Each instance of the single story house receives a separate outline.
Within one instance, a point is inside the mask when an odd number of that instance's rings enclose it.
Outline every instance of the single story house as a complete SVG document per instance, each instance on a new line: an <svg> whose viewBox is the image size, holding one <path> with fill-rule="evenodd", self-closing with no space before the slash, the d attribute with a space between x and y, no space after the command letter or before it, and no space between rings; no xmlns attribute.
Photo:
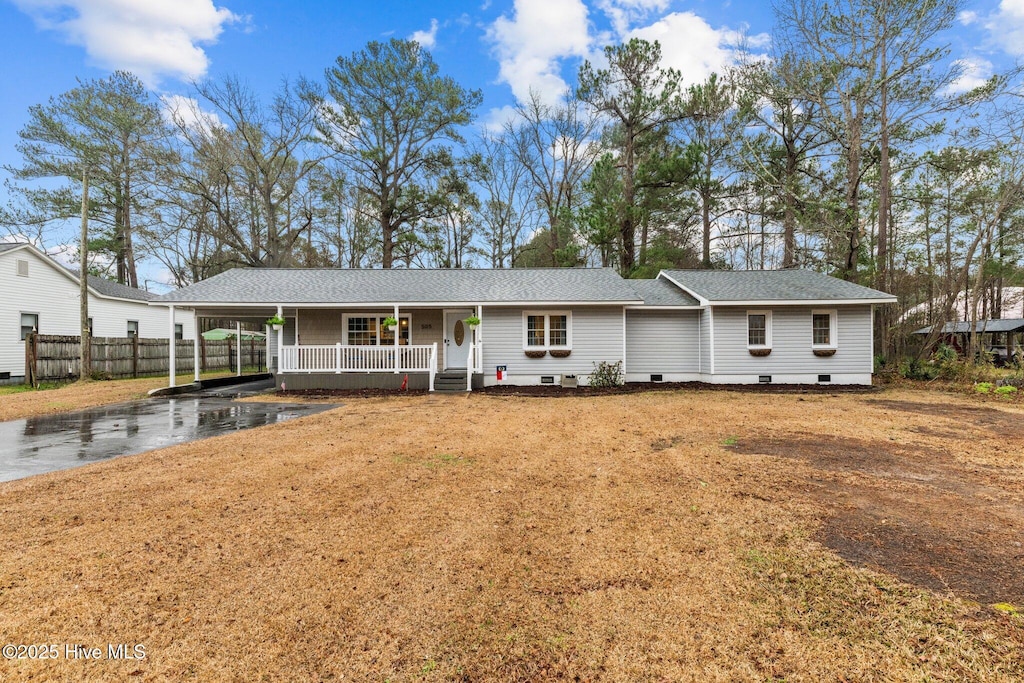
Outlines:
<svg viewBox="0 0 1024 683"><path fill-rule="evenodd" d="M280 388L393 388L405 383L411 388L468 388L501 384L587 384L597 362L621 363L627 382L692 381L734 384L766 382L787 383L870 384L873 368L873 306L895 302L891 295L810 271L664 271L654 280L624 280L612 269L436 270L235 269L151 300L150 305L193 309L196 316L259 322L277 316L285 321L268 335L268 357Z"/></svg>
<svg viewBox="0 0 1024 683"><path fill-rule="evenodd" d="M29 243L0 243L0 381L22 381L25 368L24 336L33 331L44 335L80 335L80 319L79 278L77 272L68 269ZM188 310L175 313L175 329L170 331L167 309L150 307L147 303L157 295L98 277L89 277L89 307L92 335L99 337L115 337L166 338L170 333L182 339L194 339L193 315Z"/></svg>

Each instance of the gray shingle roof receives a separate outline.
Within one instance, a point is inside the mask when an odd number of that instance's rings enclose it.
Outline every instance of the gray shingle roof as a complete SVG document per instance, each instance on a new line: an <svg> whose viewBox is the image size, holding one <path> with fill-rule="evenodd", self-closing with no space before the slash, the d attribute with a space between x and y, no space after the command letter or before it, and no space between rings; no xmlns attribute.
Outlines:
<svg viewBox="0 0 1024 683"><path fill-rule="evenodd" d="M141 301L148 301L157 297L157 295L144 290L138 289L99 277L92 275L88 279L88 285L97 293L103 296ZM77 279L79 275L77 271L72 270L71 273Z"/></svg>
<svg viewBox="0 0 1024 683"><path fill-rule="evenodd" d="M474 304L522 302L538 303L575 302L609 303L614 302L641 303L641 297L611 268L458 270L432 270L406 269L384 270L320 269L259 269L237 268L156 298L161 303L216 304L312 304L461 303Z"/></svg>
<svg viewBox="0 0 1024 683"><path fill-rule="evenodd" d="M644 306L696 306L700 303L693 297L663 277L655 279L637 279L628 281L631 286L644 301Z"/></svg>
<svg viewBox="0 0 1024 683"><path fill-rule="evenodd" d="M976 321L976 333L992 333L1015 332L1024 330L1024 319L995 319L993 320L982 320ZM941 329L941 334L967 334L970 330L972 324L968 321L946 322ZM932 332L932 325L915 330L914 334L924 335Z"/></svg>
<svg viewBox="0 0 1024 683"><path fill-rule="evenodd" d="M25 246L21 243L0 243L0 252L6 251L23 246Z"/></svg>
<svg viewBox="0 0 1024 683"><path fill-rule="evenodd" d="M866 300L880 302L895 301L895 297L889 294L815 272L802 270L760 271L697 270L667 270L663 273L693 293L711 302L810 301Z"/></svg>

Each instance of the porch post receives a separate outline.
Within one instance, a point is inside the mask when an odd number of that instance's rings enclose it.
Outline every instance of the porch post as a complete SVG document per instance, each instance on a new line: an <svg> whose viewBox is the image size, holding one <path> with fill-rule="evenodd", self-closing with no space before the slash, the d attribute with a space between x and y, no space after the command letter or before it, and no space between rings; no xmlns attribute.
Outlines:
<svg viewBox="0 0 1024 683"><path fill-rule="evenodd" d="M400 356L399 345L399 340L401 329L399 314L399 306L396 302L394 305L394 311L393 316L398 324L397 325L394 334L394 373L398 374L400 371L399 354Z"/></svg>
<svg viewBox="0 0 1024 683"><path fill-rule="evenodd" d="M198 321L198 316L197 311L193 308L194 341L193 346L194 378L195 383L200 383L200 369L201 365L200 360L200 327Z"/></svg>
<svg viewBox="0 0 1024 683"><path fill-rule="evenodd" d="M482 361L482 325L483 321L482 314L482 305L477 305L476 310L476 316L481 321L475 332L476 336L476 345L478 356L476 365L482 374L483 370Z"/></svg>
<svg viewBox="0 0 1024 683"><path fill-rule="evenodd" d="M175 327L175 309L173 305L169 305L168 309L169 311L169 387L176 387L176 350Z"/></svg>
<svg viewBox="0 0 1024 683"><path fill-rule="evenodd" d="M236 333L237 347L236 362L237 370L236 375L241 377L242 371L242 349L241 330L240 321L236 321Z"/></svg>
<svg viewBox="0 0 1024 683"><path fill-rule="evenodd" d="M434 341L432 352L429 373L429 391L434 392L434 384L438 358L438 343Z"/></svg>
<svg viewBox="0 0 1024 683"><path fill-rule="evenodd" d="M276 331L278 355L276 373L283 373L283 331L284 325L281 325L281 329ZM283 319L283 306L278 305L276 314L278 317Z"/></svg>

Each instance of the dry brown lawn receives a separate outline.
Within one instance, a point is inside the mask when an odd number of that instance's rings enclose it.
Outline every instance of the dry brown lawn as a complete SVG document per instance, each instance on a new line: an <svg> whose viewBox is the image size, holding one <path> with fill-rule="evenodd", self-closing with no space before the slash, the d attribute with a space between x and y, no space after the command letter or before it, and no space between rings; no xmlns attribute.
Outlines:
<svg viewBox="0 0 1024 683"><path fill-rule="evenodd" d="M0 637L4 643L144 644L143 661L0 661L2 680L541 681L551 679L629 681L1020 680L1024 675L1024 617L990 605L1024 599L1021 541L1024 440L1021 407L897 389L869 395L778 395L709 391L662 392L578 399L442 396L355 400L317 416L0 485Z"/></svg>
<svg viewBox="0 0 1024 683"><path fill-rule="evenodd" d="M34 390L19 387L0 387L0 421L19 419L35 416L66 412L142 398L151 390L168 386L168 376L135 379L85 382L65 384L57 387ZM193 382L193 374L176 376L178 384L182 385ZM203 373L204 379L232 374L227 372Z"/></svg>

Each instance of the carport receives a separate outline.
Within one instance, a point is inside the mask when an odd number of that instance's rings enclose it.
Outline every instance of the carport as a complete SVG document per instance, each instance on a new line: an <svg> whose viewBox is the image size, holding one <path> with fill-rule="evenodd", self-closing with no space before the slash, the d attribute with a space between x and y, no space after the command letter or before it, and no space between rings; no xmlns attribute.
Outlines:
<svg viewBox="0 0 1024 683"><path fill-rule="evenodd" d="M970 334L988 335L990 343L985 346L994 346L1000 335L1007 352L1007 358L1011 358L1021 345L1020 335L1024 330L1024 319L987 319L977 321L972 328L972 324L968 321L955 321L945 323L939 331L939 336L949 341L952 346L961 352L968 347L967 338ZM914 331L918 335L927 335L933 333L936 326L929 326Z"/></svg>
<svg viewBox="0 0 1024 683"><path fill-rule="evenodd" d="M276 315L283 317L284 310L279 305L276 309L265 307L244 309L236 308L211 308L183 307L192 309L197 338L193 346L194 383L199 384L201 367L200 326L203 319L230 320L233 324L233 329L228 327L226 336L238 341L235 362L236 376L242 376L243 370L241 343L247 332L243 327L257 326L264 329L263 337L266 353L266 367L273 370L275 365L276 349L280 347L282 330L272 331L265 321ZM175 313L176 305L150 302L150 305L166 306L168 310L169 332L169 387L173 389L176 385L177 367L177 354L174 335Z"/></svg>

